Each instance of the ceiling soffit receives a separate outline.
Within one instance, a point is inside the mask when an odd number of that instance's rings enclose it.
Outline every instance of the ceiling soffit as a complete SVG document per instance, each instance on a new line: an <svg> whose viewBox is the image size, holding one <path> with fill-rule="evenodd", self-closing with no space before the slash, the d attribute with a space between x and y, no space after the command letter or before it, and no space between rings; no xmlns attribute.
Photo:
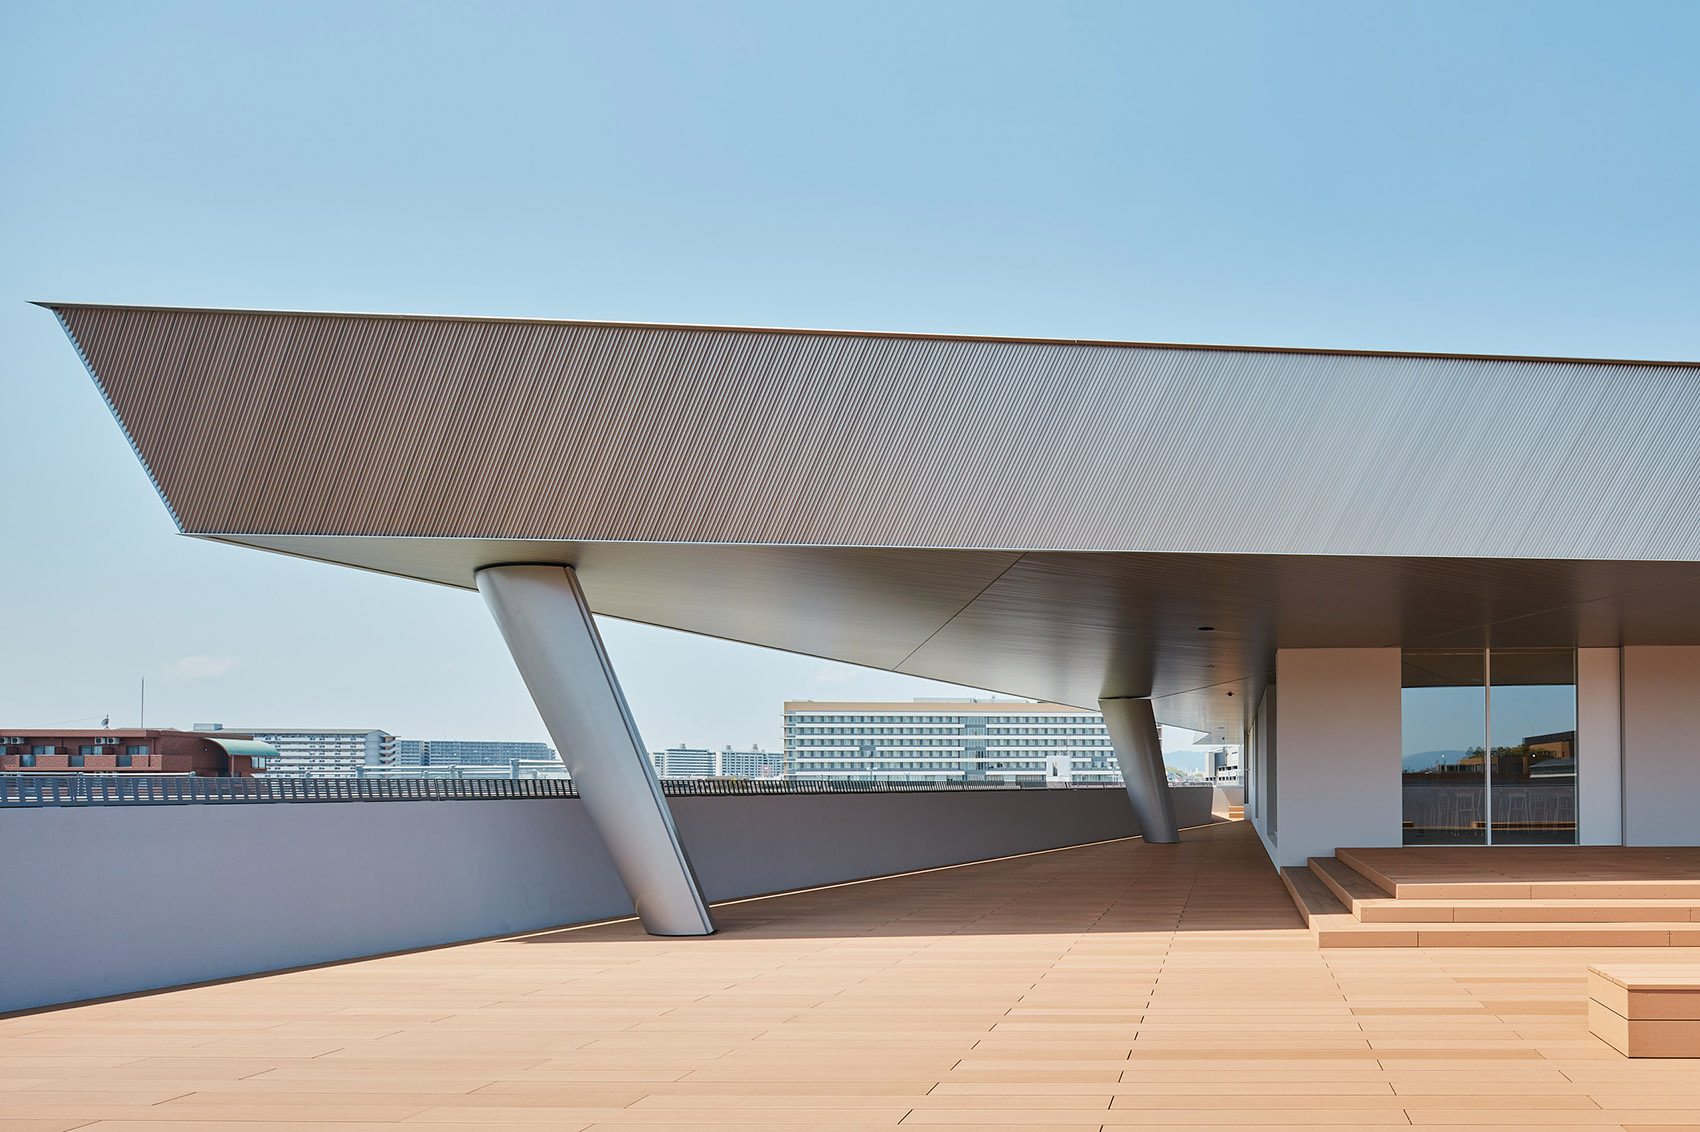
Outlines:
<svg viewBox="0 0 1700 1132"><path fill-rule="evenodd" d="M1165 721L1231 735L1271 674L1276 648L1546 646L1688 643L1700 640L1700 564L1195 555L938 551L276 536L227 536L226 541L469 588L476 568L507 562L560 562L576 565L593 608L601 614L1039 699L1091 707L1101 695L1153 696Z"/></svg>

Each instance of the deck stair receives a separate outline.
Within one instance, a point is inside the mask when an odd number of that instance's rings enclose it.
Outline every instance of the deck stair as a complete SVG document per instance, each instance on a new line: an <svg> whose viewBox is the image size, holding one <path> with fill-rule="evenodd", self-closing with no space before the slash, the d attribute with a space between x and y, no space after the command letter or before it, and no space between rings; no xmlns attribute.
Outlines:
<svg viewBox="0 0 1700 1132"><path fill-rule="evenodd" d="M1335 856L1311 858L1307 868L1282 868L1282 877L1302 917L1324 947L1491 946L1649 947L1700 946L1700 861L1692 850L1650 851L1543 847L1535 849L1474 849L1338 850Z"/></svg>

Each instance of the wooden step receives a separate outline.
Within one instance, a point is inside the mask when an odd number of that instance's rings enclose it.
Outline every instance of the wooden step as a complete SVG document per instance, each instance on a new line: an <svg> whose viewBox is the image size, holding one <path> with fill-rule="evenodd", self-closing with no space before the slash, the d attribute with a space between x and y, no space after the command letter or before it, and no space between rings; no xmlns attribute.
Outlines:
<svg viewBox="0 0 1700 1132"><path fill-rule="evenodd" d="M1415 932L1362 924L1357 920L1327 886L1309 868L1285 867L1280 870L1282 879L1302 918L1317 939L1319 946L1379 946L1402 947L1417 946Z"/></svg>
<svg viewBox="0 0 1700 1132"><path fill-rule="evenodd" d="M1401 903L1361 874L1334 857L1311 857L1309 861L1309 869L1317 878L1356 919L1366 922L1384 922L1401 920L1397 906ZM1451 917L1409 917L1417 919L1448 919ZM1389 914L1380 915L1384 907Z"/></svg>
<svg viewBox="0 0 1700 1132"><path fill-rule="evenodd" d="M1400 923L1398 928L1415 937L1411 947L1700 947L1700 923L1646 923L1624 924L1581 923ZM1358 924L1359 931L1375 934L1373 941L1357 944L1352 928L1336 926L1323 946L1388 946L1383 934L1390 929L1388 925Z"/></svg>
<svg viewBox="0 0 1700 1132"><path fill-rule="evenodd" d="M1676 901L1700 902L1700 863L1694 848L1597 849L1561 846L1497 847L1409 847L1399 850L1342 848L1334 857L1391 896L1401 899L1484 901L1503 900ZM1395 871L1390 876L1377 861L1397 862L1384 866ZM1474 872L1482 879L1463 879Z"/></svg>
<svg viewBox="0 0 1700 1132"><path fill-rule="evenodd" d="M1448 922L1460 924L1626 924L1700 925L1700 902L1689 900L1648 901L1644 900L1545 899L1539 900L1450 900L1402 899L1369 904L1352 910L1363 922Z"/></svg>
<svg viewBox="0 0 1700 1132"><path fill-rule="evenodd" d="M1349 918L1350 914L1343 904L1308 870L1295 867L1282 867L1280 871L1281 878L1307 927L1316 927L1319 919L1323 917Z"/></svg>
<svg viewBox="0 0 1700 1132"><path fill-rule="evenodd" d="M1332 857L1312 857L1304 869L1282 869L1283 880L1321 946L1515 947L1700 947L1700 857L1691 849L1580 849L1573 847L1414 847L1405 849L1341 849Z"/></svg>
<svg viewBox="0 0 1700 1132"><path fill-rule="evenodd" d="M1665 924L1700 923L1700 900L1515 899L1455 900L1391 898L1384 890L1334 857L1310 859L1310 868L1357 920L1367 923L1456 923Z"/></svg>

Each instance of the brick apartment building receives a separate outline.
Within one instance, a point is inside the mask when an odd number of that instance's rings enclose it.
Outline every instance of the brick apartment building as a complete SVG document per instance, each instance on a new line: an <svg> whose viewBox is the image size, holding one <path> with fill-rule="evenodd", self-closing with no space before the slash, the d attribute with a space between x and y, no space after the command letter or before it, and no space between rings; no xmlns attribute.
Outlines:
<svg viewBox="0 0 1700 1132"><path fill-rule="evenodd" d="M0 771L47 773L189 773L209 777L247 777L264 770L267 755L276 751L244 734L188 732L168 729L10 730L0 728Z"/></svg>

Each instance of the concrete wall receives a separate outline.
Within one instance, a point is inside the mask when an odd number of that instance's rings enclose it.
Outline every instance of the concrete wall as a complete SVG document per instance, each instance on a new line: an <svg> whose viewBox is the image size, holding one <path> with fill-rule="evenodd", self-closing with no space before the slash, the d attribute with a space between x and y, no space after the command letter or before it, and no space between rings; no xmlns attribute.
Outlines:
<svg viewBox="0 0 1700 1132"><path fill-rule="evenodd" d="M1397 846L1401 841L1401 651L1397 648L1364 649L1285 649L1277 651L1277 682L1281 698L1275 730L1279 752L1279 773L1273 785L1280 825L1270 821L1273 855L1279 865L1302 865L1312 856L1329 856L1339 847Z"/></svg>
<svg viewBox="0 0 1700 1132"><path fill-rule="evenodd" d="M631 905L577 799L542 800L155 806L8 809L0 819L0 1012L631 914ZM1126 795L1116 790L700 797L672 799L676 822L711 901L1124 836L1137 832ZM1182 825L1209 823L1212 789L1198 786L1173 792Z"/></svg>
<svg viewBox="0 0 1700 1132"><path fill-rule="evenodd" d="M1695 805L1700 793L1700 652L1697 646L1627 646L1622 649L1623 821L1624 845L1692 845L1700 843L1700 812ZM1579 758L1585 759L1587 749L1579 745Z"/></svg>
<svg viewBox="0 0 1700 1132"><path fill-rule="evenodd" d="M1582 648L1577 652L1577 771L1578 843L1585 845L1622 845L1623 779L1620 650L1613 648Z"/></svg>

